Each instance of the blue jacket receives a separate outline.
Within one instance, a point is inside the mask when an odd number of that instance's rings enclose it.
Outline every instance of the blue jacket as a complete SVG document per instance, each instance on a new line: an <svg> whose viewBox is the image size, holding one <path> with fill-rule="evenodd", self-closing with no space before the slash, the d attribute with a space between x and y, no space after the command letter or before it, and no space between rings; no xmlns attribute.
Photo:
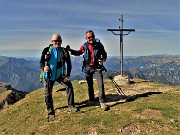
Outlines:
<svg viewBox="0 0 180 135"><path fill-rule="evenodd" d="M57 49L52 45L49 45L51 46L45 48L42 53L40 63L40 67L43 71L45 64L45 53L46 55L49 50L50 56L48 62L47 61L49 68L50 66L50 80L54 81L58 79L58 78L64 74L67 74L65 75L70 76L71 69L72 67L70 57L68 52L65 48L61 47ZM48 78L48 73L46 72L43 73L43 78L46 79ZM67 66L67 70L64 68L66 68L65 66L65 62Z"/></svg>

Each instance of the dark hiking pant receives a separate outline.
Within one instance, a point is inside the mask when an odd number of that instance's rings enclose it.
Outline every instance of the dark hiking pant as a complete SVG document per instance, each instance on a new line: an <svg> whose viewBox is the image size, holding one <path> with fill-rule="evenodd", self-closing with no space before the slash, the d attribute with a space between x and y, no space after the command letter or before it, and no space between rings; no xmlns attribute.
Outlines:
<svg viewBox="0 0 180 135"><path fill-rule="evenodd" d="M104 85L103 80L103 76L102 71L96 71L94 72L88 72L90 73L86 74L86 78L88 86L88 90L89 98L90 101L93 101L95 96L94 95L93 79L93 76L96 78L99 90L99 102L101 103L105 102L106 97L105 96Z"/></svg>
<svg viewBox="0 0 180 135"><path fill-rule="evenodd" d="M53 84L54 86L55 81L51 81L50 79L49 83L47 80L43 80L44 89L45 97L45 101L47 109L50 110L54 111L53 101L52 94ZM57 82L62 84L66 89L66 92L68 101L68 105L70 105L74 106L74 93L71 81L64 82L62 76L60 77L56 80Z"/></svg>

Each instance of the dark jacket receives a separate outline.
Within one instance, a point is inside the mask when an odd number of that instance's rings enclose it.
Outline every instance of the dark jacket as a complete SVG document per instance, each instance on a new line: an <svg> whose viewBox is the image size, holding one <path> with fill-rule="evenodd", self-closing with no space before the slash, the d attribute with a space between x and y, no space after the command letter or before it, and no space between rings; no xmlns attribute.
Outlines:
<svg viewBox="0 0 180 135"><path fill-rule="evenodd" d="M87 44L89 56L89 62L86 64L90 67L95 67L95 69L98 65L97 66L98 62L98 59L102 59L102 60L106 61L107 57L107 54L104 48L104 47L101 42L97 39L96 40L93 44ZM71 48L71 54L77 56L78 56L82 55L85 51L85 46L84 48L85 42L80 48L79 50L72 50ZM96 51L96 57L95 54L95 49Z"/></svg>

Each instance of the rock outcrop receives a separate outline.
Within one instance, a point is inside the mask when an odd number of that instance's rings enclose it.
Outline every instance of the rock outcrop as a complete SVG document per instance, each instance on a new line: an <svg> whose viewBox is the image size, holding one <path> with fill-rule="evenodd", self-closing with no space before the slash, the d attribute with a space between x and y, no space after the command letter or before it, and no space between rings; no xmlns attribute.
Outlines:
<svg viewBox="0 0 180 135"><path fill-rule="evenodd" d="M27 93L27 92L20 91L16 90L13 88L12 88L10 84L4 82L0 82L0 109L7 107L9 104L12 104L18 101L23 98L24 98Z"/></svg>

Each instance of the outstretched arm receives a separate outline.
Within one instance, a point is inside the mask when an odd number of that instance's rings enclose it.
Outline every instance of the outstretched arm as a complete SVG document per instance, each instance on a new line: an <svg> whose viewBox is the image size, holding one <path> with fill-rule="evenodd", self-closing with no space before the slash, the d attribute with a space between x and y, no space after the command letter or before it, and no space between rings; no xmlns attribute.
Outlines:
<svg viewBox="0 0 180 135"><path fill-rule="evenodd" d="M67 44L66 49L71 52L71 55L78 56L82 55L84 52L84 45L81 46L79 50L75 50L71 49L69 45L68 46Z"/></svg>

